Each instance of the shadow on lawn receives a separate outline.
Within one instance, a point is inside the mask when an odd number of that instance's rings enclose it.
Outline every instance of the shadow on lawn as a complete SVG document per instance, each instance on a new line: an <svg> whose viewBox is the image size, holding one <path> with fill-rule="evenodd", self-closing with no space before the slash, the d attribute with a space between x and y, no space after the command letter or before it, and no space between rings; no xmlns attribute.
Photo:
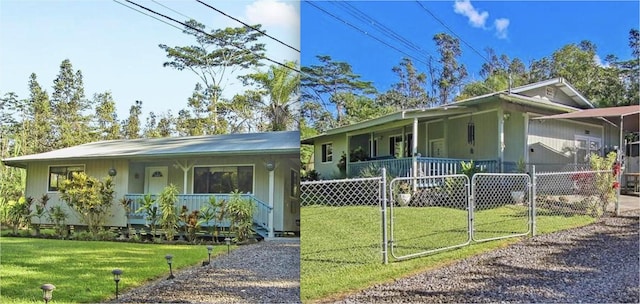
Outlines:
<svg viewBox="0 0 640 304"><path fill-rule="evenodd" d="M540 241L531 239L517 246L551 248L558 249L546 254L536 265L545 265L539 268L509 263L509 257L505 255L491 258L481 258L475 262L484 265L480 270L469 268L469 275L455 273L449 275L464 275L460 284L448 291L446 284L447 275L442 275L437 272L421 274L415 281L432 276L440 276L443 287L439 288L432 285L435 290L429 292L424 284L408 284L406 288L398 288L393 285L381 286L376 294L382 295L375 300L381 302L389 302L401 300L407 302L547 302L603 301L599 295L606 294L612 296L609 301L638 303L640 299L640 274L638 243L638 217L632 217L628 222L617 228L623 231L611 232L603 232L573 237L571 243L564 239ZM585 286L590 286L589 281L610 273L628 273L630 276L611 276L614 281L608 282L612 289L605 290L593 288L585 290ZM614 256L621 256L615 251L628 253L627 258L620 260L607 260ZM630 291L636 293L629 298L619 298ZM607 226L606 220L597 224ZM576 293L583 296L573 298Z"/></svg>

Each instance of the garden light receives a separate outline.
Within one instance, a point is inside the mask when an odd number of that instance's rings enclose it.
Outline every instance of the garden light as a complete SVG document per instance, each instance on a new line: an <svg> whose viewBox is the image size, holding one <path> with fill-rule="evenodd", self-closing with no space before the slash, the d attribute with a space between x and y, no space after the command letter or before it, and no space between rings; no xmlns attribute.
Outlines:
<svg viewBox="0 0 640 304"><path fill-rule="evenodd" d="M212 245L208 245L207 247L208 257L209 265L211 261L211 256L213 248L213 246Z"/></svg>
<svg viewBox="0 0 640 304"><path fill-rule="evenodd" d="M44 284L40 287L43 291L43 298L46 304L47 303L52 299L52 292L55 288L55 286L51 284Z"/></svg>
<svg viewBox="0 0 640 304"><path fill-rule="evenodd" d="M170 271L170 275L167 279L167 280L174 279L175 277L172 272L172 260L173 256L169 254L165 256L165 260L166 259L169 266Z"/></svg>
<svg viewBox="0 0 640 304"><path fill-rule="evenodd" d="M231 238L227 237L226 236L225 240L227 247L227 251L228 255L230 253L230 249L229 249L231 241Z"/></svg>
<svg viewBox="0 0 640 304"><path fill-rule="evenodd" d="M122 270L118 269L114 269L113 271L112 269L112 273L114 277L114 279L116 290L115 288L116 299L118 299L118 290L120 278L121 273L122 275Z"/></svg>

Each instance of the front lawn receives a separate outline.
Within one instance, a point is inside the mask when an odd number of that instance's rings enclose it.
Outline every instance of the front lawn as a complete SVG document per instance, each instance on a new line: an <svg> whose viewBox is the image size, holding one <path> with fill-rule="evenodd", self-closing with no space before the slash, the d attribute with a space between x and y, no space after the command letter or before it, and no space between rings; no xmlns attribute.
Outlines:
<svg viewBox="0 0 640 304"><path fill-rule="evenodd" d="M0 303L15 303L42 302L42 291L38 288L45 283L50 283L56 286L53 295L53 303L70 302L100 302L114 297L115 285L111 271L115 268L120 268L123 272L119 287L121 292L141 285L153 279L168 276L169 270L165 258L165 254L173 254L173 270L198 264L207 259L207 246L146 244L88 241L52 240L45 239L1 237L0 242L0 279ZM215 245L213 255L226 254L226 245Z"/></svg>
<svg viewBox="0 0 640 304"><path fill-rule="evenodd" d="M310 206L301 208L301 299L306 302L338 295L342 293L358 290L379 283L406 276L477 254L505 246L519 240L514 238L488 242L476 243L461 248L419 258L397 262L389 255L390 261L389 265L383 265L381 256L381 212L378 206L351 206L343 207ZM465 243L468 237L466 225L468 218L466 210L438 207L396 207L393 230L394 236L394 252L398 255L414 254L422 251ZM475 234L477 239L497 237L502 235L526 233L528 229L527 210L521 206L508 205L502 207L478 211L475 215ZM565 216L543 215L537 217L538 225L537 233L547 233L586 225L595 222L593 218L585 215Z"/></svg>

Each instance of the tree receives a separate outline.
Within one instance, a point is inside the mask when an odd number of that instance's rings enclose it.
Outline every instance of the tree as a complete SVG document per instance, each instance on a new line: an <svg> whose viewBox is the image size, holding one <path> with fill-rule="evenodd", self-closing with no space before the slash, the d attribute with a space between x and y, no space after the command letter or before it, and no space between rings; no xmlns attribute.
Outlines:
<svg viewBox="0 0 640 304"><path fill-rule="evenodd" d="M130 114L128 118L123 124L123 132L124 138L129 139L135 139L140 137L140 116L142 112L142 101L136 100L134 105L131 106L129 112Z"/></svg>
<svg viewBox="0 0 640 304"><path fill-rule="evenodd" d="M120 128L120 124L117 117L115 102L110 92L106 92L102 93L98 93L94 94L94 103L97 105L95 109L95 123L98 135L100 140L113 140L121 138Z"/></svg>
<svg viewBox="0 0 640 304"><path fill-rule="evenodd" d="M165 51L169 61L165 62L163 66L181 70L189 70L197 75L202 86L202 93L206 101L207 117L210 121L208 125L212 127L216 134L226 133L226 128L220 124L218 104L224 88L227 73L232 73L238 69L246 69L260 65L259 60L264 57L265 45L256 41L264 34L247 27L229 28L212 30L209 34L204 34L205 25L193 20L188 20L184 32L195 37L196 45L182 47L178 46L172 47L162 44L158 46ZM259 29L260 25L253 26Z"/></svg>
<svg viewBox="0 0 640 304"><path fill-rule="evenodd" d="M459 40L445 33L439 33L434 35L433 39L436 44L440 58L438 61L441 66L441 71L434 80L434 87L438 88L437 104L444 104L448 102L454 94L455 90L461 86L463 81L468 74L464 65L459 63L457 58L461 56L462 52L459 45Z"/></svg>
<svg viewBox="0 0 640 304"><path fill-rule="evenodd" d="M84 113L91 108L89 102L85 97L82 74L80 70L74 71L71 63L69 59L65 59L61 64L59 73L54 82L52 97L52 105L54 117L53 130L55 138L55 148L61 148L73 146L91 141L91 134L89 126L90 117Z"/></svg>
<svg viewBox="0 0 640 304"><path fill-rule="evenodd" d="M374 94L376 91L371 82L360 80L360 76L353 73L351 65L346 62L333 61L331 57L326 55L317 55L320 65L313 65L306 67L302 67L303 77L301 78L303 111L314 125L317 120L321 120L320 123L330 128L345 125L347 120L345 116L345 101L340 97L347 96L338 93L369 94ZM315 103L316 105L305 106L305 103ZM335 112L335 120L331 114L330 112Z"/></svg>
<svg viewBox="0 0 640 304"><path fill-rule="evenodd" d="M26 141L27 149L27 153L40 153L50 151L54 145L51 133L52 129L52 121L53 121L51 105L47 92L38 83L36 73L31 73L29 80L29 87L30 95L27 104L27 118L28 124L26 127L30 138Z"/></svg>
<svg viewBox="0 0 640 304"><path fill-rule="evenodd" d="M393 85L391 89L377 97L379 103L384 106L389 106L398 109L405 109L425 107L429 107L432 101L429 96L425 88L427 82L427 78L426 74L417 71L410 58L403 58L398 66L393 67L392 71L398 76L399 81Z"/></svg>
<svg viewBox="0 0 640 304"><path fill-rule="evenodd" d="M250 74L240 77L244 85L251 85L256 86L255 90L248 91L246 94L253 97L248 99L256 103L252 106L267 120L266 125L266 131L282 131L292 129L298 118L299 109L298 104L300 77L299 73L292 71L296 66L296 62L285 62L284 64L289 68L273 65L270 66L267 71Z"/></svg>

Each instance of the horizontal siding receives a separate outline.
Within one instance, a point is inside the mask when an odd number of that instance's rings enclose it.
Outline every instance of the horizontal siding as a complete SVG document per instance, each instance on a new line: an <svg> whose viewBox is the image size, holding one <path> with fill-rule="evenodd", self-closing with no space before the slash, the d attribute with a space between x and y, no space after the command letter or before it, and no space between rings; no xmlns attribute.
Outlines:
<svg viewBox="0 0 640 304"><path fill-rule="evenodd" d="M593 137L602 139L602 127L570 122L563 120L530 120L528 144L529 148L529 159L531 163L565 164L574 162L575 135L579 135Z"/></svg>

